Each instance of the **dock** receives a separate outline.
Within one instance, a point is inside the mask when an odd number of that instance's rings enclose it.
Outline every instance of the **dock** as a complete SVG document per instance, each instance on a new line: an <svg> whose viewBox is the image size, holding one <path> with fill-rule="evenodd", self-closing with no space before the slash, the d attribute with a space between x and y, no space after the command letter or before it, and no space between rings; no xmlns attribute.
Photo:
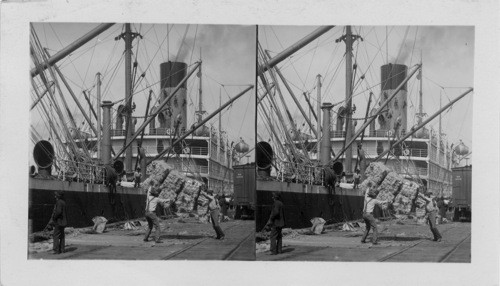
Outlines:
<svg viewBox="0 0 500 286"><path fill-rule="evenodd" d="M441 242L432 241L432 236L428 225L409 221L404 222L386 221L378 224L379 234L378 245L371 245L371 231L365 244L361 243L363 227L358 227L351 231L343 231L336 229L326 229L321 235L301 234L295 232L283 238L283 254L271 255L269 251L258 251L264 247L257 246L256 260L261 261L336 261L369 262L434 262L471 263L471 223L453 222L447 223L437 226L443 237Z"/></svg>
<svg viewBox="0 0 500 286"><path fill-rule="evenodd" d="M71 259L92 260L106 260L110 259L117 260L251 260L255 260L254 226L255 222L251 220L230 220L220 224L226 236L224 240L217 240L211 224L187 217L189 218L174 218L161 220L162 233L161 237L162 243L158 244L152 241L152 235L147 243L143 241L146 224L135 230L128 230L118 227L111 228L100 234L77 233L66 235L66 252L61 254L52 254L52 245L51 241L31 243L28 259L40 259L63 260Z"/></svg>

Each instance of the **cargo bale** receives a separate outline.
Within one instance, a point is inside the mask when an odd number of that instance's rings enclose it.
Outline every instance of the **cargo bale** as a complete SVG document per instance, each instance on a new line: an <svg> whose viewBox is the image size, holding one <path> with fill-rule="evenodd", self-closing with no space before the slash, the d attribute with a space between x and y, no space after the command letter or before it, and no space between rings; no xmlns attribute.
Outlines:
<svg viewBox="0 0 500 286"><path fill-rule="evenodd" d="M416 211L416 217L419 218L424 218L426 215L425 209L421 208L417 208Z"/></svg>
<svg viewBox="0 0 500 286"><path fill-rule="evenodd" d="M171 204L176 201L177 197L177 194L173 191L167 190L169 189L165 189L163 190L162 190L159 196L159 198L164 199L166 199L170 201L170 205Z"/></svg>
<svg viewBox="0 0 500 286"><path fill-rule="evenodd" d="M152 178L161 183L163 182L173 168L173 167L162 160L156 160L147 166L146 173L148 176L148 178Z"/></svg>
<svg viewBox="0 0 500 286"><path fill-rule="evenodd" d="M372 162L367 169L366 167L365 175L370 181L374 182L377 186L381 184L382 183L384 179L391 170L382 163L378 162Z"/></svg>
<svg viewBox="0 0 500 286"><path fill-rule="evenodd" d="M192 179L187 179L183 187L182 192L183 193L194 197L199 195L200 189L203 184L203 183L200 182Z"/></svg>
<svg viewBox="0 0 500 286"><path fill-rule="evenodd" d="M418 196L415 202L416 206L419 208L425 208L426 202L425 200L419 197Z"/></svg>
<svg viewBox="0 0 500 286"><path fill-rule="evenodd" d="M197 201L198 206L204 207L208 206L209 202L208 198L207 198L202 194L207 194L202 190L201 190L199 195Z"/></svg>
<svg viewBox="0 0 500 286"><path fill-rule="evenodd" d="M194 200L191 196L181 193L182 194L178 195L177 199L175 202L176 207L178 211L179 212L183 213L186 212L190 212L193 210L194 206Z"/></svg>
<svg viewBox="0 0 500 286"><path fill-rule="evenodd" d="M168 190L176 192L178 195L182 190L183 186L186 180L186 177L182 174L176 170L171 170L166 178L160 187L163 189L168 189Z"/></svg>
<svg viewBox="0 0 500 286"><path fill-rule="evenodd" d="M197 211L198 215L202 216L208 213L208 206L206 206L202 207L198 206Z"/></svg>
<svg viewBox="0 0 500 286"><path fill-rule="evenodd" d="M398 194L403 183L403 179L400 175L395 172L389 172L385 177L381 184L380 184L379 188L383 189L383 190L391 192L394 196Z"/></svg>
<svg viewBox="0 0 500 286"><path fill-rule="evenodd" d="M403 182L401 189L399 194L400 194L412 200L416 198L420 184L404 179Z"/></svg>
<svg viewBox="0 0 500 286"><path fill-rule="evenodd" d="M412 200L405 196L400 193L394 199L393 205L394 211L398 214L406 214L406 215L410 213L412 208Z"/></svg>
<svg viewBox="0 0 500 286"><path fill-rule="evenodd" d="M392 192L385 190L380 190L376 198L376 199L381 200L392 202L393 201L395 197L392 193Z"/></svg>

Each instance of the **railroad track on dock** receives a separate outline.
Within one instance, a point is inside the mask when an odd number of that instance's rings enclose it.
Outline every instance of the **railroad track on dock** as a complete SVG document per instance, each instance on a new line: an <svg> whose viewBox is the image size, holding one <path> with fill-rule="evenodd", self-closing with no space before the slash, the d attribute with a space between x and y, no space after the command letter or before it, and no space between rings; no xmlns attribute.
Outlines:
<svg viewBox="0 0 500 286"><path fill-rule="evenodd" d="M250 237L256 235L253 233L251 233L249 234L237 244L238 245L226 254L222 260L230 260L235 254L239 250L240 250L243 245L243 243L247 241Z"/></svg>
<svg viewBox="0 0 500 286"><path fill-rule="evenodd" d="M185 252L192 249L197 246L210 239L214 239L211 237L207 237L197 242L187 246L166 256L161 258L161 260L169 260L176 257ZM222 260L228 260L233 257L234 254L240 249L243 244L248 238L250 236L254 234L252 233L248 235L243 239L232 249L226 254ZM239 225L233 225L223 230L226 232L231 229Z"/></svg>
<svg viewBox="0 0 500 286"><path fill-rule="evenodd" d="M383 262L402 254L414 248L424 242L429 241L427 240L421 240L417 242L405 247L402 249L387 255L377 260L379 262ZM441 263L447 261L467 239L471 237L471 233L470 232L467 236L454 245L454 247L449 251L444 254L439 258L437 262ZM440 233L444 234L458 227L454 226L443 231Z"/></svg>
<svg viewBox="0 0 500 286"><path fill-rule="evenodd" d="M459 248L465 241L471 237L471 233L468 234L468 235L453 247L453 249L448 252L444 255L443 255L439 261L440 262L446 262Z"/></svg>

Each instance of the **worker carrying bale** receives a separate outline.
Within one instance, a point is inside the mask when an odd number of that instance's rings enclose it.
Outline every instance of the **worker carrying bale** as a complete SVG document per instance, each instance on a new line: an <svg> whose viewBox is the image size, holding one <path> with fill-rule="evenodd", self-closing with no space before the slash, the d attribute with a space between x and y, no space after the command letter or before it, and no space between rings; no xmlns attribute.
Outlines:
<svg viewBox="0 0 500 286"><path fill-rule="evenodd" d="M213 190L206 190L205 192L201 192L200 195L204 196L209 201L208 208L209 212L210 210L210 216L212 223L212 225L216 233L216 239L223 240L224 240L225 236L225 235L222 229L219 224L220 206L218 200L215 196ZM204 188L206 188L206 185L204 185Z"/></svg>
<svg viewBox="0 0 500 286"><path fill-rule="evenodd" d="M432 194L432 193L428 191L429 192L425 192L425 194L419 193L419 197L426 201L426 205L425 208L430 229L433 235L433 241L441 242L442 238L442 237L436 225L436 218L438 210L437 205L435 198Z"/></svg>
<svg viewBox="0 0 500 286"><path fill-rule="evenodd" d="M389 203L389 201L381 200L376 199L377 195L374 188L370 188L365 194L363 213L363 219L366 225L364 234L362 238L361 243L366 243L366 239L370 230L373 229L372 242L373 246L378 244L377 238L378 232L376 221L373 215L373 212L376 204L381 206L385 204Z"/></svg>
<svg viewBox="0 0 500 286"><path fill-rule="evenodd" d="M145 234L144 241L147 242L153 228L153 225L156 229L155 238L155 243L162 243L160 238L161 230L159 219L156 214L156 208L159 203L165 207L169 207L170 201L166 199L162 199L158 198L160 192L159 188L150 185L147 195L146 210L145 216L148 223L148 229Z"/></svg>

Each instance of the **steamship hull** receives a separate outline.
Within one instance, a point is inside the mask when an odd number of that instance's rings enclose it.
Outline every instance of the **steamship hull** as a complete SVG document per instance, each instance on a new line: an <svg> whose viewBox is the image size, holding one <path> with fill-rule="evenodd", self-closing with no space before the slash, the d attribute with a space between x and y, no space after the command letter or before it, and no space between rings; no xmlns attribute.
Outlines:
<svg viewBox="0 0 500 286"><path fill-rule="evenodd" d="M284 207L285 219L285 227L298 228L305 228L311 226L311 219L317 217L324 218L329 223L333 223L345 221L361 219L362 213L364 196L360 190L355 190L339 188L330 191L328 188L318 185L313 185L289 182L290 183L273 181L257 180L256 225L257 232L262 230L267 222L272 206L272 192L280 192Z"/></svg>
<svg viewBox="0 0 500 286"><path fill-rule="evenodd" d="M102 184L94 184L82 182L78 182L62 181L49 179L29 178L29 205L28 216L30 224L31 232L40 231L44 229L51 217L54 205L54 192L64 191L67 210L68 226L75 227L87 227L93 225L92 218L96 216L103 216L107 218L109 222L125 220L138 218L144 216L145 202L146 198L144 192L139 188L126 188L121 186L117 186L116 194L111 196L107 187Z"/></svg>

